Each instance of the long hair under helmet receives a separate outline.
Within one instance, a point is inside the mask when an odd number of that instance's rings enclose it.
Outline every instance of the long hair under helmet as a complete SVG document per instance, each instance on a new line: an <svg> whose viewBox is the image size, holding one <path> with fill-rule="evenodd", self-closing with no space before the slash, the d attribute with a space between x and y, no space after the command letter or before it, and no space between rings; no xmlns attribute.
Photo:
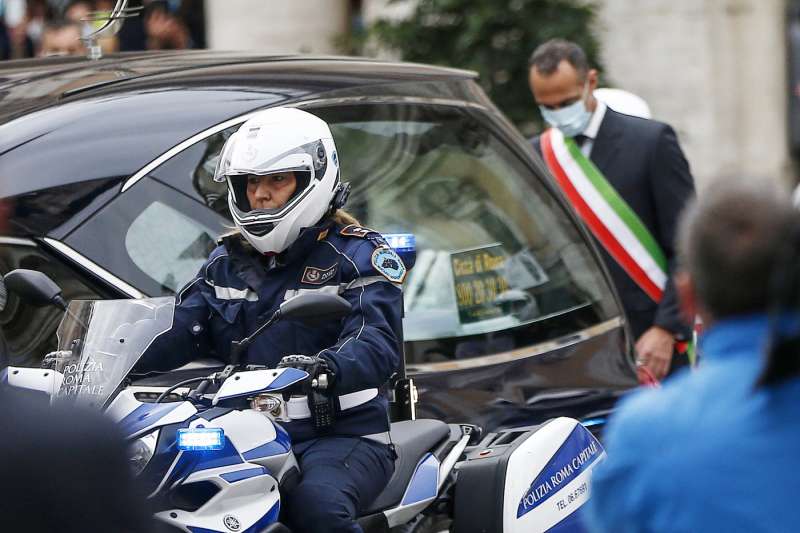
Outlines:
<svg viewBox="0 0 800 533"><path fill-rule="evenodd" d="M289 247L297 238L302 228L313 226L331 209L341 207L334 204L334 199L343 188L340 183L338 158L330 129L322 119L300 109L277 107L258 112L246 121L225 143L215 172L214 181L227 181L229 208L236 226L255 249L262 253L279 253ZM247 197L248 176L261 176L294 171L296 179L296 190L283 206L272 209L259 209L251 207Z"/></svg>

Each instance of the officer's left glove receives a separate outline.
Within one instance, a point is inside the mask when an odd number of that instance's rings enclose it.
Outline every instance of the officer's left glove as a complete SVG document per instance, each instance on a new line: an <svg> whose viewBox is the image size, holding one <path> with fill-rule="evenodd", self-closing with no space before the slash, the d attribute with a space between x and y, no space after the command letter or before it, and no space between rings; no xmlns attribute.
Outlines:
<svg viewBox="0 0 800 533"><path fill-rule="evenodd" d="M305 371L309 374L309 379L311 388L323 391L330 389L333 384L335 378L335 374L329 367L327 360L318 356L294 355L290 355L282 358L276 368L285 368L290 367Z"/></svg>

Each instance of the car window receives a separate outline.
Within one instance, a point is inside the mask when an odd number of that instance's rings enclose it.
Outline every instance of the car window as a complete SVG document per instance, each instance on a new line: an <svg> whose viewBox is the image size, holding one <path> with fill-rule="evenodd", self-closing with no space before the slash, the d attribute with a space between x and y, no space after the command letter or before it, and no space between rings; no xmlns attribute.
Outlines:
<svg viewBox="0 0 800 533"><path fill-rule="evenodd" d="M150 172L150 177L174 187L217 212L220 215L230 219L227 201L227 185L223 182L214 182L213 178L217 162L223 146L228 137L237 130L240 123L211 135L188 148Z"/></svg>
<svg viewBox="0 0 800 533"><path fill-rule="evenodd" d="M0 333L6 344L8 351L8 363L21 366L37 365L46 353L56 349L55 330L63 315L63 311L56 306L36 306L26 302L15 293L9 292L6 296L5 304L0 313ZM111 297L113 295L91 286L61 261L54 261L36 245L32 243L26 244L21 239L19 243L0 243L0 275L4 275L13 269L20 268L36 270L44 273L54 281L62 290L63 297L68 301L75 299L95 299ZM3 354L0 354L0 368L3 364Z"/></svg>
<svg viewBox="0 0 800 533"><path fill-rule="evenodd" d="M216 245L217 232L161 201L153 201L131 222L124 239L125 249L135 265L146 274L165 288L175 292L189 280L193 278ZM162 230L169 227L169 231Z"/></svg>
<svg viewBox="0 0 800 533"><path fill-rule="evenodd" d="M67 237L64 242L115 275L129 283L148 296L172 294L193 278L216 245L217 238L231 227L229 221L220 216L204 202L197 201L169 186L148 176L106 205L92 218Z"/></svg>
<svg viewBox="0 0 800 533"><path fill-rule="evenodd" d="M584 240L562 208L532 172L486 124L488 119L479 114L459 108L417 105L360 105L311 110L330 123L341 161L342 179L354 185L347 209L365 225L387 234L408 232L415 236L418 258L404 285L405 311L404 331L409 365L470 358L489 354L522 352L534 344L571 333L618 315L611 292Z"/></svg>

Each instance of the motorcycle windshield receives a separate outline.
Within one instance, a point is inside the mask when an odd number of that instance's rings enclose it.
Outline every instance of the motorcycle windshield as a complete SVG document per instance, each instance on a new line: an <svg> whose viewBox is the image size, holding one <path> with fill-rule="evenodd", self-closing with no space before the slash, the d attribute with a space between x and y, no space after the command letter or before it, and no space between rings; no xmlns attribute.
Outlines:
<svg viewBox="0 0 800 533"><path fill-rule="evenodd" d="M155 338L172 327L174 311L174 298L170 297L143 299L82 301L72 301L58 328L58 351L50 357L50 367L58 373L52 397L54 402L68 401L95 408L103 408L118 390L119 386Z"/></svg>

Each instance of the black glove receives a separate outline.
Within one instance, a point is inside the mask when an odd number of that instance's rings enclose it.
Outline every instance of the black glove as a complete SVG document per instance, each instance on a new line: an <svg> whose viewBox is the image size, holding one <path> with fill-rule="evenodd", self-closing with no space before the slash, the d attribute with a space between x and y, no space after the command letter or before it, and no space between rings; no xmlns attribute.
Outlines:
<svg viewBox="0 0 800 533"><path fill-rule="evenodd" d="M290 355L282 358L276 368L283 368L290 367L302 370L310 374L305 389L313 426L319 432L324 434L330 431L336 421L336 403L333 396L328 393L336 375L329 369L327 360L317 356Z"/></svg>
<svg viewBox="0 0 800 533"><path fill-rule="evenodd" d="M329 367L326 359L318 356L294 355L283 356L276 368L285 368L290 367L305 371L309 374L309 381L312 388L325 391L333 385L335 375Z"/></svg>

